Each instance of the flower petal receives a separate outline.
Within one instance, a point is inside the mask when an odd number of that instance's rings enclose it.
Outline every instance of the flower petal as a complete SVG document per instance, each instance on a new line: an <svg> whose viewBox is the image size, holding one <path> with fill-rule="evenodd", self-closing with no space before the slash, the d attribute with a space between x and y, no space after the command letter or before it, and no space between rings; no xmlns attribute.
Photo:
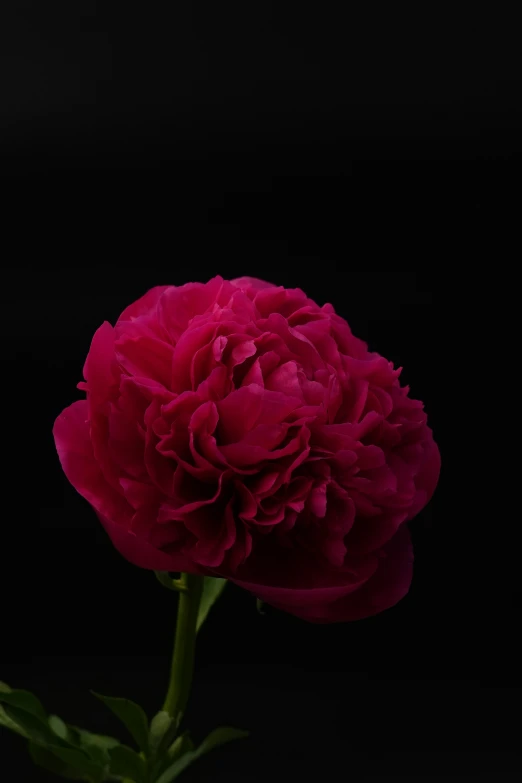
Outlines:
<svg viewBox="0 0 522 783"><path fill-rule="evenodd" d="M172 286L157 286L152 288L145 294L129 306L125 308L118 319L118 323L129 320L133 320L141 316L148 315L154 310L162 294Z"/></svg>
<svg viewBox="0 0 522 783"><path fill-rule="evenodd" d="M411 582L413 567L413 553L408 530L404 525L381 551L378 556L368 560L359 572L359 576L352 571L345 571L346 582L333 585L322 585L316 574L308 588L285 586L283 581L279 586L259 584L242 579L231 578L235 583L251 592L261 600L279 609L313 623L329 623L351 621L371 616L393 606L407 594ZM332 573L324 572L323 577L325 581L332 578ZM340 572L337 572L337 580L340 581Z"/></svg>
<svg viewBox="0 0 522 783"><path fill-rule="evenodd" d="M123 496L118 494L107 482L94 458L87 419L87 401L77 401L63 411L56 419L53 431L58 455L63 469L68 479L75 488L95 509L99 518L115 546L124 557L134 564L146 569L177 571L185 570L194 572L199 569L180 555L169 555L158 550L128 530L127 526L130 522L133 511Z"/></svg>

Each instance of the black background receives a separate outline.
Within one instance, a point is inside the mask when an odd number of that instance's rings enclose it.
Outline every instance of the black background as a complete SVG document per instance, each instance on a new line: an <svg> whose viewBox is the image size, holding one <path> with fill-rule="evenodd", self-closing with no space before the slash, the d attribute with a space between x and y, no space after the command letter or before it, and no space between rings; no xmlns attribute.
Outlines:
<svg viewBox="0 0 522 783"><path fill-rule="evenodd" d="M313 626L271 610L259 617L251 597L230 586L201 633L187 724L198 739L219 723L250 728L251 738L207 757L185 774L185 781L512 781L520 779L520 644L516 638L521 606L514 539L517 515L501 509L509 460L491 435L495 426L510 428L512 359L502 358L503 339L491 331L505 316L521 245L507 241L519 218L521 161L520 50L515 19L499 9L473 7L469 14L422 3L413 11L367 4L350 5L346 16L320 5L291 8L269 3L177 4L171 16L151 5L109 13L89 0L64 4L19 3L1 26L1 81L2 283L3 506L1 543L1 679L36 691L49 710L95 731L119 734L119 725L88 690L134 698L151 714L159 708L167 681L176 599L147 572L131 567L112 548L93 513L62 476L51 435L54 418L74 399L92 334L104 319L113 322L124 307L153 285L249 274L304 290L321 304L329 300L371 346L405 368L402 377L425 404L442 456L442 477L432 504L411 524L417 558L412 591L397 607L373 618L346 625ZM0 733L1 780L46 781L48 776L30 765L21 739Z"/></svg>

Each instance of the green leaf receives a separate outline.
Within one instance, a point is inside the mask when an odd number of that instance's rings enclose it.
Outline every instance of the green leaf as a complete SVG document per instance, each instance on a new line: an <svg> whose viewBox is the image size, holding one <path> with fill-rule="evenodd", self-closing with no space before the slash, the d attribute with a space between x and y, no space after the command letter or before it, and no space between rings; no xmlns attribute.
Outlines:
<svg viewBox="0 0 522 783"><path fill-rule="evenodd" d="M81 750L77 749L54 746L46 748L67 766L88 779L97 783L103 779L105 770L103 765L97 763L88 757L86 753Z"/></svg>
<svg viewBox="0 0 522 783"><path fill-rule="evenodd" d="M145 760L133 750L123 745L119 745L110 751L110 773L132 779L136 783L146 783L147 771Z"/></svg>
<svg viewBox="0 0 522 783"><path fill-rule="evenodd" d="M22 690L0 690L0 702L19 708L43 721L47 721L47 715L41 703L38 698L28 691Z"/></svg>
<svg viewBox="0 0 522 783"><path fill-rule="evenodd" d="M192 752L195 747L190 736L188 731L176 738L176 739L169 748L167 752L168 759L172 762L176 760L187 752Z"/></svg>
<svg viewBox="0 0 522 783"><path fill-rule="evenodd" d="M55 774L70 780L80 780L85 779L84 775L73 768L69 767L49 750L31 742L29 744L29 752L33 761L36 765L45 769Z"/></svg>
<svg viewBox="0 0 522 783"><path fill-rule="evenodd" d="M16 723L9 717L2 706L0 704L0 726L3 726L8 729L17 733L26 738L27 738L26 732Z"/></svg>
<svg viewBox="0 0 522 783"><path fill-rule="evenodd" d="M174 719L165 711L159 711L153 718L150 725L149 740L149 746L152 753L156 752L160 746L162 740L167 732L171 727Z"/></svg>
<svg viewBox="0 0 522 783"><path fill-rule="evenodd" d="M257 598L256 601L256 607L259 614L264 615L266 614L266 610L264 609L265 603L261 599Z"/></svg>
<svg viewBox="0 0 522 783"><path fill-rule="evenodd" d="M0 703L0 726L3 726L11 731L14 731L22 736L27 738L27 734L12 718L11 719ZM11 693L12 690L7 683L0 681L0 695L4 693Z"/></svg>
<svg viewBox="0 0 522 783"><path fill-rule="evenodd" d="M65 742L69 742L69 732L68 728L62 719L55 715L51 715L48 720L49 727L50 727L52 732L58 737Z"/></svg>
<svg viewBox="0 0 522 783"><path fill-rule="evenodd" d="M69 735L75 735L75 743L83 749L96 763L108 765L110 760L109 751L120 744L118 740L108 736L93 734L87 731L73 727L69 727Z"/></svg>
<svg viewBox="0 0 522 783"><path fill-rule="evenodd" d="M174 780L193 762L213 749L230 741L248 736L248 732L228 727L221 727L212 731L196 750L187 752L179 757L170 767L168 767L158 779L156 783L170 783Z"/></svg>
<svg viewBox="0 0 522 783"><path fill-rule="evenodd" d="M11 712L11 716L7 714L6 710L3 708L1 702L0 705L0 725L13 731L26 738L28 738L28 734L19 723L15 721L12 711ZM0 702L3 701L6 694L12 694L13 690L4 682L0 681Z"/></svg>
<svg viewBox="0 0 522 783"><path fill-rule="evenodd" d="M98 698L122 721L136 742L138 746L143 752L148 753L148 737L149 733L147 716L140 706L128 699L115 697L109 697L93 692L92 693Z"/></svg>
<svg viewBox="0 0 522 783"><path fill-rule="evenodd" d="M151 778L154 782L163 772L183 755L194 750L194 745L191 739L188 730L175 739L164 755L160 755L160 759L153 767L151 771Z"/></svg>
<svg viewBox="0 0 522 783"><path fill-rule="evenodd" d="M156 782L157 783L170 783L176 779L191 763L197 759L197 752L188 752L177 760L163 772Z"/></svg>
<svg viewBox="0 0 522 783"><path fill-rule="evenodd" d="M216 601L220 596L226 586L227 580L225 579L213 577L204 577L203 584L203 590L200 603L197 620L196 631L198 632L206 619L211 608Z"/></svg>
<svg viewBox="0 0 522 783"><path fill-rule="evenodd" d="M41 745L48 745L59 744L60 740L56 736L51 730L46 719L44 721L30 713L18 707L5 703L4 710L8 718L18 726L28 738Z"/></svg>
<svg viewBox="0 0 522 783"><path fill-rule="evenodd" d="M199 757L213 749L236 739L245 738L249 736L249 732L231 727L219 727L211 732L196 751Z"/></svg>

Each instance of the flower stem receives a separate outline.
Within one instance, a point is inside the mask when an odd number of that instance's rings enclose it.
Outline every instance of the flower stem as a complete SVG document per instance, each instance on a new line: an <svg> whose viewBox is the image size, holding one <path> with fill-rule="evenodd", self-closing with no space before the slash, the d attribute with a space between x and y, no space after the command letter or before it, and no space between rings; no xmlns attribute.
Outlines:
<svg viewBox="0 0 522 783"><path fill-rule="evenodd" d="M193 675L197 619L203 588L203 577L191 574L182 573L179 581L182 589L179 593L179 600L174 647L169 684L163 708L172 717L178 726L187 705Z"/></svg>

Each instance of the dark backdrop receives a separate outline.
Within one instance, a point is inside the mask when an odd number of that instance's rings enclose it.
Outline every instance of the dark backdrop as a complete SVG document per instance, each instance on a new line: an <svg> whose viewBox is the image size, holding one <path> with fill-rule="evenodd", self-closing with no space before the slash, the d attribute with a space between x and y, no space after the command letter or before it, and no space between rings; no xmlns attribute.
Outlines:
<svg viewBox="0 0 522 783"><path fill-rule="evenodd" d="M197 737L226 722L252 730L251 739L211 754L184 775L189 781L510 781L519 780L520 646L516 634L521 609L513 531L516 517L499 512L508 458L491 439L512 401L513 361L500 358L502 339L492 336L521 246L504 242L519 218L520 158L520 49L515 21L495 7L464 14L421 3L414 13L353 3L345 18L321 6L289 8L269 3L179 4L170 16L149 5L109 15L90 0L64 4L19 3L1 26L1 178L6 204L2 212L2 346L3 495L0 582L2 601L0 677L13 686L34 689L50 710L92 730L119 735L119 727L88 690L134 698L151 714L159 708L167 679L176 600L147 572L131 567L115 552L88 505L69 486L59 467L51 434L54 418L74 399L92 334L104 319L113 322L124 307L153 285L247 274L303 289L321 304L329 300L371 346L405 368L403 378L425 405L442 453L442 478L433 502L411 525L417 557L412 591L396 608L373 618L347 625L313 626L271 610L260 617L250 596L230 586L200 635L194 689L186 721ZM22 740L0 733L0 759L6 780L47 781L27 760Z"/></svg>

